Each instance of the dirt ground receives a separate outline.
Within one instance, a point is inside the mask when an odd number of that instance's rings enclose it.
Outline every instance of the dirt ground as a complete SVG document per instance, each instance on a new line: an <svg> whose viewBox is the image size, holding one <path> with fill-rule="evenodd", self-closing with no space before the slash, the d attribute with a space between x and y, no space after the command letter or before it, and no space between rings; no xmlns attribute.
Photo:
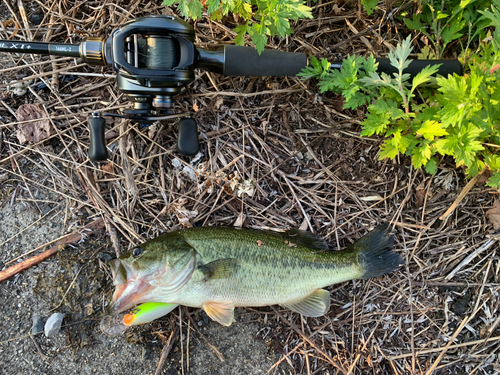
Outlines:
<svg viewBox="0 0 500 375"><path fill-rule="evenodd" d="M176 151L176 121L166 120L145 128L124 120L107 119L106 134L110 155L108 163L94 164L87 157L89 137L87 118L92 111L113 112L130 107L126 98L118 92L111 69L83 66L80 59L0 54L0 271L54 246L50 242L75 231L86 234L82 240L64 247L55 255L0 284L0 374L216 374L498 374L500 329L500 262L496 235L485 214L499 194L479 181L446 219L440 219L468 182L451 161L443 160L435 177L412 169L408 160L378 161L380 139L359 137L363 111L342 111L342 98L332 94L320 95L316 82L290 77L227 77L198 70L196 80L175 97L176 112L192 112L199 125L201 149L195 158L180 157ZM212 321L199 309L178 308L163 318L112 338L100 333L99 324L113 289L107 261L119 251L185 225L238 225L258 229L306 229L324 238L333 250L344 248L385 220L394 224L396 236L395 249L407 262L401 270L372 280L357 280L331 286L331 309L326 316L306 319L281 307L236 309L236 322L227 329ZM267 44L271 48L342 60L347 54L385 54L407 34L399 17L384 22L390 1L369 17L358 11L357 1L318 2L314 19L294 23L295 33L287 39L275 38ZM22 30L15 36L10 25L0 32L0 39L15 38L77 43L89 36L104 36L124 21L148 14L175 14L159 1L121 1L99 2L0 2L2 22L12 18ZM50 136L38 142L20 142L19 106L38 103L49 118ZM229 17L217 22L204 19L194 23L199 46L233 43L235 20ZM52 338L32 332L54 312L65 313L62 331ZM91 233L82 231L84 225L103 219L102 229ZM13 82L28 81L25 93L14 91ZM160 366L160 356L169 348L165 363Z"/></svg>

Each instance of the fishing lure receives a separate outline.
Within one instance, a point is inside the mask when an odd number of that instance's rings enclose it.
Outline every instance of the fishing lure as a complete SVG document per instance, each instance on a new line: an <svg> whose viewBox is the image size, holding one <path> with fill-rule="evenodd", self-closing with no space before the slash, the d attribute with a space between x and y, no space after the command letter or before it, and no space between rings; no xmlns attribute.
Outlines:
<svg viewBox="0 0 500 375"><path fill-rule="evenodd" d="M161 303L157 302L147 302L136 307L130 312L126 314L112 315L108 315L103 318L100 325L101 331L107 335L112 336L119 334L123 332L132 326L143 324L159 318L171 312L178 304Z"/></svg>

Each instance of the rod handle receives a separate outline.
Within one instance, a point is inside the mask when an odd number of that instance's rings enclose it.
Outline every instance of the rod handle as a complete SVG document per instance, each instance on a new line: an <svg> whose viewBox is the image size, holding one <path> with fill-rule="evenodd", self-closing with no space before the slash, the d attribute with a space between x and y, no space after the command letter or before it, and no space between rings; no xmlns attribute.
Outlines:
<svg viewBox="0 0 500 375"><path fill-rule="evenodd" d="M232 45L227 45L224 49L224 74L231 76L251 76L255 77L262 76L294 76L301 72L301 70L307 66L307 56L302 53L297 53L274 50L265 50L259 55L254 47L248 47Z"/></svg>
<svg viewBox="0 0 500 375"><path fill-rule="evenodd" d="M463 68L458 60L450 59L445 60L413 60L409 65L403 72L411 75L411 78L415 76L427 66L433 66L431 65L441 64L437 73L439 75L446 77L450 74L456 73L458 75L463 75ZM397 73L398 71L391 63L389 59L379 58L375 59L379 63L377 71L380 72L384 72L388 74Z"/></svg>

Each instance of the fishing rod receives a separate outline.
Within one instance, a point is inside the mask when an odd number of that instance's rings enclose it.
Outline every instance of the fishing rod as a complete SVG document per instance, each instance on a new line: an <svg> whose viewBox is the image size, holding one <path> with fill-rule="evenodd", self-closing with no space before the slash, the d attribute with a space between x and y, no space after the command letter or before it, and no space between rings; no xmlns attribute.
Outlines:
<svg viewBox="0 0 500 375"><path fill-rule="evenodd" d="M255 77L260 76L296 76L308 63L307 54L270 50L265 50L259 55L255 48L231 45L227 45L214 49L203 49L194 44L195 30L187 23L175 17L162 15L141 17L130 21L115 29L108 38L90 37L80 44L51 43L0 40L0 52L52 55L80 58L89 65L110 67L115 71L118 90L125 94L133 105L132 109L123 110L123 114L94 112L88 120L90 132L90 142L88 154L90 160L98 162L107 160L108 154L104 138L105 122L104 116L124 117L146 125L159 120L179 117L177 148L180 155L191 156L197 154L199 148L197 124L189 113L173 114L174 102L172 97L195 79L194 69L201 69L229 76ZM414 60L404 72L415 75L428 65L442 64L437 73L444 76L454 73L462 74L462 65L456 60ZM388 59L377 59L379 71L389 73L397 72ZM332 68L340 68L342 64L332 64Z"/></svg>

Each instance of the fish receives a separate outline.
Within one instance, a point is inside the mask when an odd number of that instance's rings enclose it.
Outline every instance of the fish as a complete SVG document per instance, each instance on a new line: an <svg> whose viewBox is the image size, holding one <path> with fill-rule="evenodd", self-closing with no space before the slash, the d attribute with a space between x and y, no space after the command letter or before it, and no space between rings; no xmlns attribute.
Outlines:
<svg viewBox="0 0 500 375"><path fill-rule="evenodd" d="M229 326L234 320L234 307L255 307L279 305L308 317L318 317L327 313L330 307L330 294L324 287L354 279L366 279L378 277L397 270L404 264L403 257L392 250L394 243L394 235L389 224L385 222L342 251L330 250L326 241L309 232L297 230L281 232L230 227L197 227L183 229L164 234L128 250L118 258L109 261L115 288L109 310L111 315L119 314L138 305L156 302L160 306L157 311L137 319L141 324L167 313L179 305L202 308L210 318L225 326Z"/></svg>

